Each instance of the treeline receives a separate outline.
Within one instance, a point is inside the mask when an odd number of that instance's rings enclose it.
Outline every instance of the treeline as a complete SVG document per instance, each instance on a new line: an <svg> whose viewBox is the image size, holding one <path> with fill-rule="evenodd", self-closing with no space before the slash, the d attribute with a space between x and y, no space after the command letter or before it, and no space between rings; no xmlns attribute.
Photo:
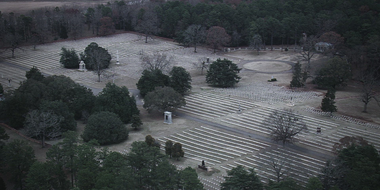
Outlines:
<svg viewBox="0 0 380 190"><path fill-rule="evenodd" d="M0 143L0 150L1 154L0 163L0 168L9 174L16 189L26 189L30 190L49 189L65 190L70 189L102 190L113 189L203 189L195 169L189 167L179 170L169 162L168 157L161 153L159 147L148 145L146 142L140 141L133 142L128 153L111 152L106 149L98 150L95 140L88 143L80 143L78 137L75 132L70 131L65 133L63 141L51 147L46 154L46 162L37 162L33 150L25 141L15 140L4 145ZM0 140L5 140L3 128L0 127ZM0 177L0 187L5 189L5 184Z"/></svg>
<svg viewBox="0 0 380 190"><path fill-rule="evenodd" d="M272 0L260 0L250 1L232 0L198 1L179 1L157 2L133 1L129 2L119 1L93 7L59 7L34 10L27 14L23 15L12 13L0 15L0 38L5 41L4 46L13 47L15 42L19 43L30 42L38 44L46 42L48 37L55 39L69 37L75 39L83 35L84 30L88 30L97 35L107 35L117 30L133 30L148 34L155 34L166 37L175 38L180 38L182 32L192 25L201 25L207 29L213 26L223 27L231 37L230 46L248 45L255 33L261 34L264 43L287 44L298 43L303 34L319 36L326 32L334 31L344 37L347 45L351 47L365 44L373 35L377 35L380 28L379 17L380 6L378 2L369 0L362 1L346 0L321 1L315 0L308 1L302 0L286 0L282 1Z"/></svg>

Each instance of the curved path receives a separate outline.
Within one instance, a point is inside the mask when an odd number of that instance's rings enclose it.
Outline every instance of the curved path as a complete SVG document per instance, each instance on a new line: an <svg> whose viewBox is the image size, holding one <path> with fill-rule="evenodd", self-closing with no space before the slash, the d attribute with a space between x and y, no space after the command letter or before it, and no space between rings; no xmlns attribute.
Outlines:
<svg viewBox="0 0 380 190"><path fill-rule="evenodd" d="M292 73L293 67L296 64L290 61L274 60L266 59L262 59L264 60L243 60L238 63L238 65L241 69L242 67L242 71L246 71L255 73L272 74L290 73ZM289 65L292 67L289 70L281 71L272 72L256 70L252 69L245 68L244 65L251 63L253 62L275 62L284 63Z"/></svg>

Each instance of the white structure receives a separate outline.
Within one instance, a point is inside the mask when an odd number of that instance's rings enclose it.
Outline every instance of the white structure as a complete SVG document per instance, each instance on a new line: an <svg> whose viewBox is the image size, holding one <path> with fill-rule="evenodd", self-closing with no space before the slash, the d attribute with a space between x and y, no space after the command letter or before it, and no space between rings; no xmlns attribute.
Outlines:
<svg viewBox="0 0 380 190"><path fill-rule="evenodd" d="M329 43L325 42L319 42L315 44L315 47L316 51L320 52L324 52L325 51L333 48L333 45Z"/></svg>
<svg viewBox="0 0 380 190"><path fill-rule="evenodd" d="M83 72L86 71L86 67L84 62L82 60L79 65L79 69L78 70Z"/></svg>
<svg viewBox="0 0 380 190"><path fill-rule="evenodd" d="M172 124L172 113L168 111L165 111L164 114L164 123L168 124Z"/></svg>

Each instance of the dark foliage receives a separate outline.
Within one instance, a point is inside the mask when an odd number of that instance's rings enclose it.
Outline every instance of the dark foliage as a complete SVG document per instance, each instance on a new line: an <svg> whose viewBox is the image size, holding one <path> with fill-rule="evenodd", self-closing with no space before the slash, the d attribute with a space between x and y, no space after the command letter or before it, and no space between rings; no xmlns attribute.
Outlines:
<svg viewBox="0 0 380 190"><path fill-rule="evenodd" d="M140 90L140 94L143 98L149 92L153 91L156 87L161 87L168 86L169 84L170 79L168 75L163 74L161 70L155 70L151 71L147 70L144 70L141 77L136 85L138 86L136 87Z"/></svg>
<svg viewBox="0 0 380 190"><path fill-rule="evenodd" d="M231 87L238 83L241 78L238 74L241 69L238 68L237 65L226 59L220 60L222 59L217 59L217 61L214 61L210 66L208 72L207 70L206 81L207 83L213 86L220 87Z"/></svg>
<svg viewBox="0 0 380 190"><path fill-rule="evenodd" d="M103 145L110 144L118 143L123 141L128 138L128 131L126 127L117 115L113 113L107 111L103 111L94 114L89 117L88 122L82 135L83 140L86 142L93 140L97 140L99 144Z"/></svg>
<svg viewBox="0 0 380 190"><path fill-rule="evenodd" d="M67 49L63 47L61 48L62 52L60 54L61 58L60 59L60 63L66 68L73 68L77 69L79 68L79 64L80 60L79 57L74 49Z"/></svg>

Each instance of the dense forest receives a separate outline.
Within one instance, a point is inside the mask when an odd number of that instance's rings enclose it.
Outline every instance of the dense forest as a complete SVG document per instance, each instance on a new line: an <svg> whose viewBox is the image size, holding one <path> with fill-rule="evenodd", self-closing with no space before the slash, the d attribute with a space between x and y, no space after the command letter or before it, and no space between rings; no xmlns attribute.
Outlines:
<svg viewBox="0 0 380 190"><path fill-rule="evenodd" d="M85 31L90 31L95 35L105 36L112 33L116 30L139 31L147 36L156 35L175 39L179 42L184 43L183 34L190 25L199 25L207 29L216 26L222 27L232 37L228 46L246 46L251 44L253 36L260 35L263 44L273 44L298 45L303 35L316 37L333 44L340 43L343 36L344 47L351 49L363 49L364 45L368 46L379 43L378 34L380 23L379 15L380 5L377 1L369 0L360 1L350 0L326 0L322 1L312 0L265 0L243 1L239 0L213 1L206 0L202 1L193 0L189 1L147 2L141 1L130 2L118 1L93 7L54 7L35 10L22 16L17 13L0 14L0 38L3 42L3 46L13 50L24 43L40 44L48 41L68 38L76 39L85 35Z"/></svg>

